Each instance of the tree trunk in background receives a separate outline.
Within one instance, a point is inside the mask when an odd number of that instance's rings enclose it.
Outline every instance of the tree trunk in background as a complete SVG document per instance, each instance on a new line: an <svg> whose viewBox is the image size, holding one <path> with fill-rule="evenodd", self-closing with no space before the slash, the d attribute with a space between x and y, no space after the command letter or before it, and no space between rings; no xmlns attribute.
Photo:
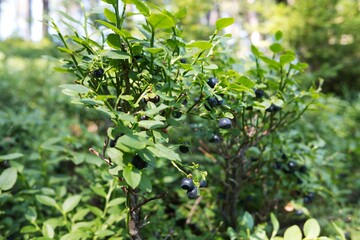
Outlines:
<svg viewBox="0 0 360 240"><path fill-rule="evenodd" d="M47 38L48 36L48 31L49 27L48 24L48 20L44 17L43 16L42 30L43 38ZM43 15L45 16L49 16L49 10L50 12L49 5L49 0L43 0Z"/></svg>
<svg viewBox="0 0 360 240"><path fill-rule="evenodd" d="M28 6L27 19L28 17L27 22L27 36L28 40L31 40L32 32L32 0L28 0Z"/></svg>

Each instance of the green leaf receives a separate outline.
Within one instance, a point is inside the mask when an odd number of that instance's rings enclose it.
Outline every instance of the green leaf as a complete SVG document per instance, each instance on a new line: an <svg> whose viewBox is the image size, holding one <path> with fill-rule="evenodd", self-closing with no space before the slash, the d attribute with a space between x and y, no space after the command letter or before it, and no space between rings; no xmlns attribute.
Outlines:
<svg viewBox="0 0 360 240"><path fill-rule="evenodd" d="M121 136L117 141L116 146L118 148L123 149L122 146L125 146L130 148L131 149L140 150L145 148L147 144L145 139L137 135L132 135L128 134L128 135Z"/></svg>
<svg viewBox="0 0 360 240"><path fill-rule="evenodd" d="M96 186L90 186L90 187L94 192L95 193L100 196L104 198L106 198L106 194L107 195L103 188Z"/></svg>
<svg viewBox="0 0 360 240"><path fill-rule="evenodd" d="M147 175L146 174L142 174L141 180L139 186L141 190L145 191L150 193L152 190L151 178Z"/></svg>
<svg viewBox="0 0 360 240"><path fill-rule="evenodd" d="M162 48L144 48L144 51L154 54L156 54L163 51L165 50Z"/></svg>
<svg viewBox="0 0 360 240"><path fill-rule="evenodd" d="M71 211L77 206L81 199L81 195L73 195L75 196L71 196L67 198L64 202L62 206L62 208L65 213L67 213Z"/></svg>
<svg viewBox="0 0 360 240"><path fill-rule="evenodd" d="M216 21L216 30L219 31L233 24L234 22L234 18L221 18Z"/></svg>
<svg viewBox="0 0 360 240"><path fill-rule="evenodd" d="M213 46L210 42L206 41L194 41L190 43L187 46L187 47L194 48L194 47L205 50L205 49L209 49L213 47Z"/></svg>
<svg viewBox="0 0 360 240"><path fill-rule="evenodd" d="M174 16L175 16L176 19L181 19L187 16L187 8L183 8L181 9L177 12L176 12Z"/></svg>
<svg viewBox="0 0 360 240"><path fill-rule="evenodd" d="M124 178L131 188L135 189L139 184L141 180L141 172L138 170L134 168L128 166L124 168L123 172L123 176Z"/></svg>
<svg viewBox="0 0 360 240"><path fill-rule="evenodd" d="M123 38L127 38L128 36L125 32L119 29L114 25L111 23L101 20L97 20L95 21L106 27L112 30L117 34Z"/></svg>
<svg viewBox="0 0 360 240"><path fill-rule="evenodd" d="M252 230L254 226L254 222L253 218L250 213L249 213L246 211L243 216L242 218L241 225L244 225L247 229Z"/></svg>
<svg viewBox="0 0 360 240"><path fill-rule="evenodd" d="M108 207L119 205L120 205L126 202L126 198L124 197L121 197L113 199L109 202Z"/></svg>
<svg viewBox="0 0 360 240"><path fill-rule="evenodd" d="M25 214L25 218L29 221L31 222L35 222L37 218L37 214L35 208L31 207L30 206Z"/></svg>
<svg viewBox="0 0 360 240"><path fill-rule="evenodd" d="M38 231L38 230L35 226L29 225L22 227L20 231L20 233L33 233Z"/></svg>
<svg viewBox="0 0 360 240"><path fill-rule="evenodd" d="M101 0L104 2L112 5L116 4L117 0Z"/></svg>
<svg viewBox="0 0 360 240"><path fill-rule="evenodd" d="M68 90L74 93L79 94L85 94L89 92L90 91L91 91L90 89L82 85L76 84L64 84L59 86L61 87L59 88L63 88L63 93L64 91L64 90Z"/></svg>
<svg viewBox="0 0 360 240"><path fill-rule="evenodd" d="M131 123L133 123L137 122L137 119L133 116L132 115L121 112L119 112L118 115L117 115L119 119L123 121L127 121Z"/></svg>
<svg viewBox="0 0 360 240"><path fill-rule="evenodd" d="M44 236L45 237L52 239L54 238L55 233L53 228L50 224L44 223L42 229L42 233Z"/></svg>
<svg viewBox="0 0 360 240"><path fill-rule="evenodd" d="M277 41L281 40L281 39L283 35L284 34L280 31L277 31L275 34L275 40Z"/></svg>
<svg viewBox="0 0 360 240"><path fill-rule="evenodd" d="M116 49L120 49L121 48L121 44L122 42L120 36L116 34L112 33L108 35L106 41L109 46Z"/></svg>
<svg viewBox="0 0 360 240"><path fill-rule="evenodd" d="M52 198L48 196L44 195L36 195L35 197L38 202L44 205L48 206L57 207L57 205L56 201Z"/></svg>
<svg viewBox="0 0 360 240"><path fill-rule="evenodd" d="M337 226L335 222L332 222L332 224L334 227L336 231L340 236L340 239L342 240L346 240L344 232L341 228Z"/></svg>
<svg viewBox="0 0 360 240"><path fill-rule="evenodd" d="M130 55L129 55L125 52L117 50L111 50L109 51L105 51L101 52L101 55L107 57L111 59L123 60L131 58L130 57Z"/></svg>
<svg viewBox="0 0 360 240"><path fill-rule="evenodd" d="M151 146L147 148L149 151L153 153L156 157L161 158L169 159L170 160L181 161L181 159L179 155L176 152L169 148L164 146L164 145L158 143L154 145L156 146Z"/></svg>
<svg viewBox="0 0 360 240"><path fill-rule="evenodd" d="M251 52L257 57L261 56L262 55L260 51L253 45L251 45Z"/></svg>
<svg viewBox="0 0 360 240"><path fill-rule="evenodd" d="M13 153L9 154L0 156L0 162L4 161L5 160L11 160L23 157L24 155L21 153Z"/></svg>
<svg viewBox="0 0 360 240"><path fill-rule="evenodd" d="M270 46L270 50L275 53L278 53L282 51L282 47L281 44L277 43L275 43Z"/></svg>
<svg viewBox="0 0 360 240"><path fill-rule="evenodd" d="M17 171L15 167L11 167L6 169L5 169L0 176L0 190L4 190L5 191L10 189L15 185L17 178Z"/></svg>
<svg viewBox="0 0 360 240"><path fill-rule="evenodd" d="M104 11L104 15L110 22L115 23L117 22L116 14L112 11L107 8L105 8Z"/></svg>
<svg viewBox="0 0 360 240"><path fill-rule="evenodd" d="M165 123L161 122L162 121L148 120L141 120L143 121L139 121L139 126L147 129L152 129L163 128L165 127Z"/></svg>
<svg viewBox="0 0 360 240"><path fill-rule="evenodd" d="M119 150L115 148L108 148L107 151L107 153L111 159L111 161L115 163L120 166L124 165L123 164L123 153Z"/></svg>
<svg viewBox="0 0 360 240"><path fill-rule="evenodd" d="M255 84L252 80L245 76L243 76L239 77L236 81L236 83L242 84L243 85L247 87L247 88L251 88L255 86Z"/></svg>
<svg viewBox="0 0 360 240"><path fill-rule="evenodd" d="M157 114L163 110L169 107L170 106L168 106L164 104L160 104L158 107L150 109L144 112L145 115L150 117Z"/></svg>
<svg viewBox="0 0 360 240"><path fill-rule="evenodd" d="M104 237L111 236L115 234L116 233L110 230L106 230L106 229L104 230L99 230L95 232L95 236L100 237Z"/></svg>
<svg viewBox="0 0 360 240"><path fill-rule="evenodd" d="M285 231L284 236L284 240L302 240L302 234L300 228L298 226L294 225L295 226L290 227Z"/></svg>
<svg viewBox="0 0 360 240"><path fill-rule="evenodd" d="M88 238L88 234L85 232L81 230L76 230L74 231L73 231L64 235L59 239L62 240L73 240L86 239Z"/></svg>
<svg viewBox="0 0 360 240"><path fill-rule="evenodd" d="M148 7L141 1L137 0L130 0L136 7L139 11L141 13L145 16L146 16L146 17L150 15L150 11Z"/></svg>
<svg viewBox="0 0 360 240"><path fill-rule="evenodd" d="M286 65L286 64L291 62L295 60L295 56L291 54L283 54L285 55L281 55L280 58L280 63L282 66Z"/></svg>
<svg viewBox="0 0 360 240"><path fill-rule="evenodd" d="M148 19L149 22L154 29L159 28L170 28L175 26L175 21L174 23L173 19L166 15L165 14L155 13L156 14L151 14L149 18Z"/></svg>
<svg viewBox="0 0 360 240"><path fill-rule="evenodd" d="M320 234L320 226L317 220L313 218L309 219L305 222L303 230L304 230L304 234L306 238L311 238L309 239L317 238Z"/></svg>
<svg viewBox="0 0 360 240"><path fill-rule="evenodd" d="M270 216L271 217L271 221L273 228L273 229L272 233L271 238L274 238L276 235L279 229L279 223L276 217L272 212Z"/></svg>

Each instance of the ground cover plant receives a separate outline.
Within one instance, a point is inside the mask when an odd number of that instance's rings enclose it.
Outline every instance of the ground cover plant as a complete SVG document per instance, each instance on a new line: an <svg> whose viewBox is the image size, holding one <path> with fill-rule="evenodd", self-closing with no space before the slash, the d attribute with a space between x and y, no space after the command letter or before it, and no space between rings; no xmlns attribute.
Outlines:
<svg viewBox="0 0 360 240"><path fill-rule="evenodd" d="M310 206L332 196L335 189L331 177L330 164L322 160L329 153L324 151L324 141L315 134L304 134L308 127L296 124L304 114L319 105L321 83L316 83L309 89L301 89L296 76L308 66L298 61L294 52L283 48L281 31L277 33L268 49L260 49L252 45L252 55L244 71L237 67L245 63L233 58L226 48L226 40L232 36L223 34L222 30L233 23L233 18L220 18L214 27L214 33L206 40L184 41L181 20L187 12L183 9L173 14L154 5L137 1L107 1L103 15L96 17L85 12L85 21L79 21L64 13L65 30L50 19L51 26L57 31L56 40L64 54L58 71L69 73L70 79L60 87L76 107L66 107L66 117L77 116L80 124L59 118L52 121L58 124L32 129L31 133L50 128L60 133L46 134L40 144L30 147L29 152L24 152L22 147L14 145L13 154L0 157L6 169L0 178L16 180L1 186L1 204L7 210L1 228L8 237L51 239L117 239L122 238L143 239L281 239L280 235L287 239L321 239L319 223L311 217ZM334 221L332 235L344 240L345 234ZM67 106L63 97L60 103L55 101L48 106L47 114L58 105ZM135 5L137 11L127 12L127 4ZM22 161L31 151L30 162Z"/></svg>

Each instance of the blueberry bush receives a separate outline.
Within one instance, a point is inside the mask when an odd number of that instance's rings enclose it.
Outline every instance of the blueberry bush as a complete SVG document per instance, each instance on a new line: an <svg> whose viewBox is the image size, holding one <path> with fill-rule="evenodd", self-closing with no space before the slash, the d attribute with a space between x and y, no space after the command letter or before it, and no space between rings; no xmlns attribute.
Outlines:
<svg viewBox="0 0 360 240"><path fill-rule="evenodd" d="M347 165L340 155L333 156L333 151L346 152L346 143L351 143L350 153L356 158L358 151L354 141L328 147L323 136L330 137L334 131L350 135L340 127L355 129L354 121L348 121L338 128L329 122L320 125L327 117L324 111L317 113L329 101L320 94L321 80L307 89L302 88L299 76L308 66L298 60L294 51L284 49L281 32L277 32L268 48L251 47L251 57L245 60L235 59L226 42L232 36L221 31L235 22L232 18L218 18L209 39L187 41L182 20L187 14L185 9L172 13L148 2L133 0L105 0L104 12L84 13L84 22L63 13L61 23L48 20L56 33L53 37L61 53L53 54L62 64L54 68L63 75L55 83L66 96L56 94L59 90L49 86L53 75L49 63L37 67L38 71L24 71L23 80L34 75L27 85L18 87L20 92L45 87L51 91L30 92L30 98L40 100L32 102L25 99L8 97L16 107L0 111L9 120L0 122L5 130L1 130L1 150L0 162L4 169L0 174L0 206L5 217L0 226L1 235L11 239L143 239L330 239L320 236L320 224L324 233L345 240L344 224L338 220L343 217L357 217L351 205L335 200L326 207L341 205L342 214L333 215L324 222L313 218L317 208L330 199L345 196L353 201L356 190L348 180L339 184L332 167L336 165L336 171L342 171ZM0 84L3 92L15 86L14 79ZM345 112L349 119L357 119L350 107ZM12 73L4 73L3 79L11 79ZM353 194L342 191L341 187L354 190ZM47 115L54 117L49 122L43 121ZM37 84L38 88L30 88L31 84ZM334 116L342 111L334 109ZM27 116L27 122L19 120Z"/></svg>

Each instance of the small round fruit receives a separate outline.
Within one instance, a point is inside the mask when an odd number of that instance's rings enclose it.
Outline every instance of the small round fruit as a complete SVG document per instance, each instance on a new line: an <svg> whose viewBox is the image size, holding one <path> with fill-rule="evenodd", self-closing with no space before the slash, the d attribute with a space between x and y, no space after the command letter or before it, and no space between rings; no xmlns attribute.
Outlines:
<svg viewBox="0 0 360 240"><path fill-rule="evenodd" d="M266 110L266 112L275 113L281 110L281 107L278 106L274 104L271 104Z"/></svg>
<svg viewBox="0 0 360 240"><path fill-rule="evenodd" d="M188 153L189 151L189 147L185 145L180 145L179 147L179 151L182 153Z"/></svg>
<svg viewBox="0 0 360 240"><path fill-rule="evenodd" d="M217 78L213 77L210 77L207 82L208 85L212 88L216 87L215 86L218 82Z"/></svg>
<svg viewBox="0 0 360 240"><path fill-rule="evenodd" d="M202 179L199 184L199 187L202 188L206 187L207 185L207 181L204 179Z"/></svg>
<svg viewBox="0 0 360 240"><path fill-rule="evenodd" d="M213 143L217 143L221 141L220 135L219 137L217 134L214 134L209 141Z"/></svg>
<svg viewBox="0 0 360 240"><path fill-rule="evenodd" d="M258 98L258 99L263 97L264 95L264 91L261 89L256 89L255 92L255 97Z"/></svg>
<svg viewBox="0 0 360 240"><path fill-rule="evenodd" d="M189 191L193 190L195 187L193 180L189 178L184 178L181 180L181 184L180 185L182 189Z"/></svg>
<svg viewBox="0 0 360 240"><path fill-rule="evenodd" d="M155 97L149 99L151 102L156 103L160 102L160 96L156 95Z"/></svg>
<svg viewBox="0 0 360 240"><path fill-rule="evenodd" d="M299 168L299 172L303 173L307 173L307 167L304 165L303 165Z"/></svg>
<svg viewBox="0 0 360 240"><path fill-rule="evenodd" d="M289 161L288 164L287 164L290 170L294 170L297 166L297 163L292 161Z"/></svg>
<svg viewBox="0 0 360 240"><path fill-rule="evenodd" d="M181 58L180 60L181 64L182 62L183 64L187 62L185 58Z"/></svg>
<svg viewBox="0 0 360 240"><path fill-rule="evenodd" d="M215 107L218 105L218 99L215 97L210 97L206 99L207 103L206 105L205 103L205 108L209 111L210 111Z"/></svg>
<svg viewBox="0 0 360 240"><path fill-rule="evenodd" d="M105 71L101 68L99 68L93 71L93 76L96 78L101 78L103 76L104 72Z"/></svg>
<svg viewBox="0 0 360 240"><path fill-rule="evenodd" d="M132 163L135 167L136 168L140 170L146 168L147 166L147 162L146 162L142 159L141 158L139 155L135 155L132 160Z"/></svg>
<svg viewBox="0 0 360 240"><path fill-rule="evenodd" d="M221 118L219 121L219 127L223 129L227 129L231 128L232 124L231 120L228 118Z"/></svg>
<svg viewBox="0 0 360 240"><path fill-rule="evenodd" d="M113 148L116 146L116 143L119 137L119 136L115 137L114 139L110 139L109 144L110 147Z"/></svg>
<svg viewBox="0 0 360 240"><path fill-rule="evenodd" d="M180 118L182 116L182 112L176 111L175 110L172 114L174 118Z"/></svg>
<svg viewBox="0 0 360 240"><path fill-rule="evenodd" d="M197 187L195 187L191 190L188 190L187 193L189 199L197 199L195 198L199 197L200 193L199 195L199 191Z"/></svg>

